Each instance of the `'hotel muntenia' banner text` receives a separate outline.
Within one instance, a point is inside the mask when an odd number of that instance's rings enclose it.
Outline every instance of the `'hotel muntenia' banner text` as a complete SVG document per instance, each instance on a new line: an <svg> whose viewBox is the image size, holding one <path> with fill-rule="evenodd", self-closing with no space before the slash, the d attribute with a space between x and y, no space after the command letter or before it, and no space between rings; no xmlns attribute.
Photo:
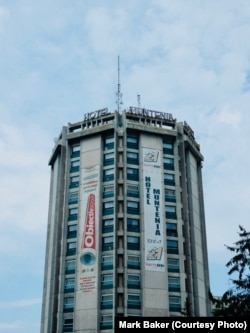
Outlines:
<svg viewBox="0 0 250 333"><path fill-rule="evenodd" d="M164 249L163 244L164 239L163 234L162 196L161 189L161 152L155 149L143 148L143 170L144 204L145 251L145 269L153 271L165 271Z"/></svg>

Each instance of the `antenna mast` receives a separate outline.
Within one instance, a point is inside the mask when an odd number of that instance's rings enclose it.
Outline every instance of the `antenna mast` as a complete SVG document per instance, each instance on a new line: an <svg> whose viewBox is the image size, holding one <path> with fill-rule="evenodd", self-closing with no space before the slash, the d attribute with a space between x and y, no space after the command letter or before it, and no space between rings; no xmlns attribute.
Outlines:
<svg viewBox="0 0 250 333"><path fill-rule="evenodd" d="M120 91L120 69L119 54L118 56L118 90L116 94L117 98L116 102L117 104L118 113L120 113L120 105L124 104L122 102L122 93Z"/></svg>
<svg viewBox="0 0 250 333"><path fill-rule="evenodd" d="M137 100L139 109L140 107L140 96L141 95L137 94Z"/></svg>

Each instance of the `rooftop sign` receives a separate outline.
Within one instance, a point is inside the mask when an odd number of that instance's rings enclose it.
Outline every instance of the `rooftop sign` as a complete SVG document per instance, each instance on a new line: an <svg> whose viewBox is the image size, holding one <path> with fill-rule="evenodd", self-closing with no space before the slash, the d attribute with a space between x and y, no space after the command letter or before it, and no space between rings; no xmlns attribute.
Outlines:
<svg viewBox="0 0 250 333"><path fill-rule="evenodd" d="M108 108L102 108L104 109L99 109L99 110L88 113L84 115L84 121L88 120L92 120L106 115L111 113L108 110Z"/></svg>
<svg viewBox="0 0 250 333"><path fill-rule="evenodd" d="M128 114L133 114L133 115L149 117L161 120L165 120L173 122L177 119L174 119L171 113L166 113L158 111L151 110L143 108L135 107L129 107L129 109L125 111ZM109 114L108 108L104 108L85 114L84 117L84 121L91 120L105 116Z"/></svg>
<svg viewBox="0 0 250 333"><path fill-rule="evenodd" d="M171 121L174 122L175 120L172 115L171 113L166 113L158 111L150 110L144 108L134 107L129 107L129 109L125 112L132 114L140 116L146 116L158 119Z"/></svg>

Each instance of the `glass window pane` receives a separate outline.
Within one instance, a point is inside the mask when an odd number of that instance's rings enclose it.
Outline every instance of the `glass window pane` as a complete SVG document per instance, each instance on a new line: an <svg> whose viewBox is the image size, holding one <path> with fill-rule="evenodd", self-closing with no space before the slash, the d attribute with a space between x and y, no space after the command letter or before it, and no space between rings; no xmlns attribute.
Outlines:
<svg viewBox="0 0 250 333"><path fill-rule="evenodd" d="M131 243L138 244L139 242L139 237L128 236L128 238L127 238L129 243Z"/></svg>
<svg viewBox="0 0 250 333"><path fill-rule="evenodd" d="M108 236L110 237L105 237L103 238L103 242L106 244L113 243L113 236Z"/></svg>
<svg viewBox="0 0 250 333"><path fill-rule="evenodd" d="M174 206L165 206L165 211L171 213L175 213L176 211L176 207Z"/></svg>

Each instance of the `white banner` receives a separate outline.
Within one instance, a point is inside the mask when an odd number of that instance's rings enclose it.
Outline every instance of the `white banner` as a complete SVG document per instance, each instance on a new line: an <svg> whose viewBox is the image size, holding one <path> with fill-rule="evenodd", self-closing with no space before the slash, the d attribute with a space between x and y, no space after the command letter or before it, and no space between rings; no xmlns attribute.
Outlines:
<svg viewBox="0 0 250 333"><path fill-rule="evenodd" d="M164 236L162 202L162 195L161 172L162 174L161 165L161 151L155 149L143 148L143 177L144 199L144 213L145 235L145 269L153 271L165 271L164 248L163 241L164 243Z"/></svg>
<svg viewBox="0 0 250 333"><path fill-rule="evenodd" d="M80 260L79 283L79 290L83 293L88 293L97 291L98 261L98 243L97 239L99 231L98 228L99 223L98 220L99 212L98 214L99 204L99 166L95 166L83 169L82 198L84 219L80 228L82 237L79 260Z"/></svg>

